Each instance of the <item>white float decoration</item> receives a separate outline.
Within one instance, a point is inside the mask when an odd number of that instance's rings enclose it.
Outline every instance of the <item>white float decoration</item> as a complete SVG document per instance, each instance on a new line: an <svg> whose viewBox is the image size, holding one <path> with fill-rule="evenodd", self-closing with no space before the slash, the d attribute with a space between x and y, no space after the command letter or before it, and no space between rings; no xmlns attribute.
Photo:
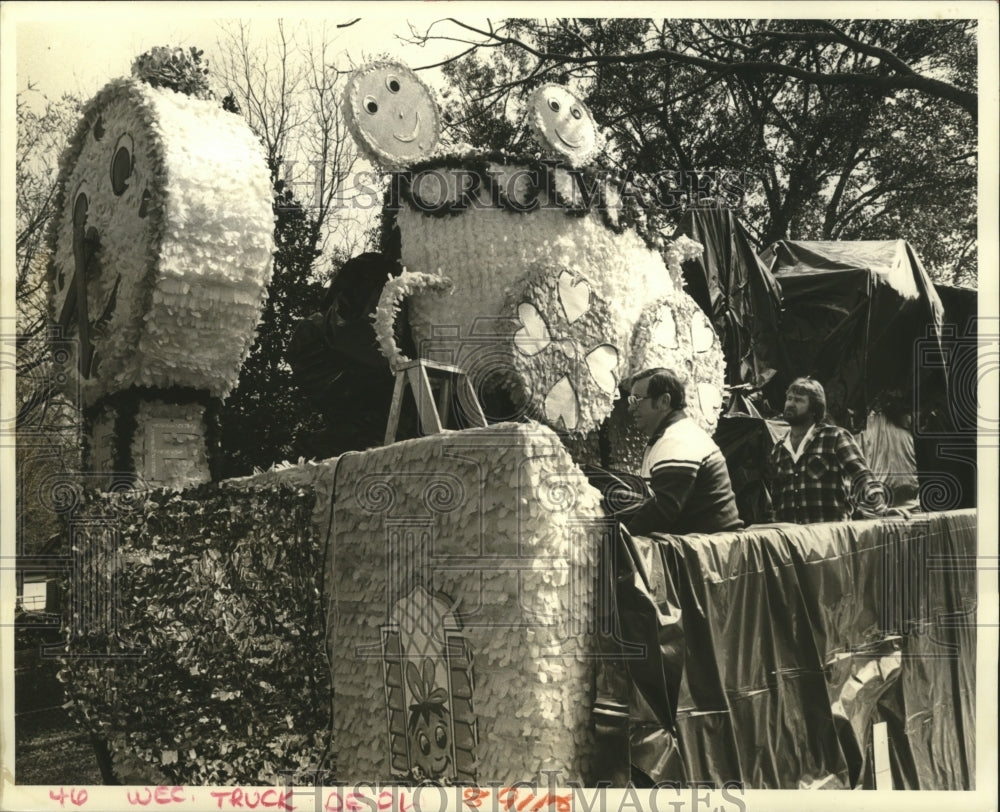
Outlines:
<svg viewBox="0 0 1000 812"><path fill-rule="evenodd" d="M666 366L688 378L690 415L706 430L713 431L721 404L724 368L720 344L706 317L682 288L681 262L700 253L701 247L685 237L671 243L639 235L638 224L614 179L589 167L603 144L588 107L567 88L547 83L530 96L526 115L544 154L543 159L461 150L448 155L432 153L430 142L419 150L398 139L397 128L431 120L432 97L412 72L400 65L382 62L360 69L349 81L344 102L351 128L360 145L382 165L395 168L401 205L394 219L400 235L400 263L411 272L450 279L454 286L449 296L417 296L408 303L409 324L420 357L461 366L476 386L501 386L525 415L571 435L585 435L598 429L615 409L623 382L646 366ZM673 326L672 347L656 339Z"/></svg>
<svg viewBox="0 0 1000 812"><path fill-rule="evenodd" d="M223 398L235 384L252 343L271 274L274 222L271 181L262 147L241 118L222 109L218 102L191 97L130 78L109 82L89 103L62 160L51 241L50 302L53 319L67 325L71 335L78 334L83 309L76 299L77 260L74 253L74 209L85 214L85 228L97 237L97 249L86 274L86 310L95 363L74 380L86 406L103 396L132 387L189 387Z"/></svg>
<svg viewBox="0 0 1000 812"><path fill-rule="evenodd" d="M420 354L460 364L475 378L478 371L477 355L489 356L491 364L506 363L507 386L528 409L529 415L559 430L582 434L596 429L612 412L621 382L647 366L666 366L689 378L689 414L709 432L717 422L724 376L724 364L719 341L699 306L680 288L681 262L700 253L701 245L683 237L659 250L650 246L633 228L612 229L607 213L594 204L580 215L550 197L543 181L532 186L524 180L544 170L534 166L489 164L485 171L500 187L501 206L490 203L491 192L478 191L475 202L454 215L440 215L427 206L405 202L395 219L401 234L401 261L407 269L451 278L455 289L447 298L426 296L411 300L407 314ZM674 347L650 340L654 320L666 319L688 333ZM719 392L717 401L703 403L694 390L703 383ZM512 210L506 192L519 197L521 213ZM493 348L483 333L484 325L495 332ZM522 203L536 198L534 209Z"/></svg>

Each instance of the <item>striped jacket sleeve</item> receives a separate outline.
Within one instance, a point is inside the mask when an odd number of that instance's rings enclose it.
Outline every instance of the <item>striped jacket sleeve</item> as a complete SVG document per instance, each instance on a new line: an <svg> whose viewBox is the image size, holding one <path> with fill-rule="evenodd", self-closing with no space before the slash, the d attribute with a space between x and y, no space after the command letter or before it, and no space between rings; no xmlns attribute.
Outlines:
<svg viewBox="0 0 1000 812"><path fill-rule="evenodd" d="M632 533L641 535L653 532L672 532L683 509L693 489L700 465L700 460L672 459L657 460L650 469L650 484L653 494L635 513L627 524L627 529Z"/></svg>

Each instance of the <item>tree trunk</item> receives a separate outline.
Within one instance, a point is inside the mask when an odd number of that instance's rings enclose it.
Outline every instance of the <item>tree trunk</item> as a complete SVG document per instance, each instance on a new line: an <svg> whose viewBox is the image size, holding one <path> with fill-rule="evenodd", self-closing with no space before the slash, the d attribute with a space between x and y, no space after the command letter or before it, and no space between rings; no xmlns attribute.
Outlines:
<svg viewBox="0 0 1000 812"><path fill-rule="evenodd" d="M113 760L108 743L104 738L97 735L91 732L90 738L104 785L122 785L114 770Z"/></svg>

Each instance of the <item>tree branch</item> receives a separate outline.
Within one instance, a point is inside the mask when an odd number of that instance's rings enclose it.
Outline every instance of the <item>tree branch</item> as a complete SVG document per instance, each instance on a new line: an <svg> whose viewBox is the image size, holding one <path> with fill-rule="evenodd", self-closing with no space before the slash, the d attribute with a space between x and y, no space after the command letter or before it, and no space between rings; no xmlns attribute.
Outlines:
<svg viewBox="0 0 1000 812"><path fill-rule="evenodd" d="M722 62L666 49L656 49L635 53L578 55L543 51L515 37L507 37L495 31L486 31L452 18L447 18L452 24L486 39L484 43L456 40L477 47L494 47L505 44L516 47L535 57L541 64L548 63L587 65L623 65L654 61L662 61L688 65L722 75L738 75L746 77L769 75L783 76L816 85L861 87L882 94L903 90L914 90L951 102L966 111L976 121L978 113L978 95L941 80L917 74L908 65L903 75L880 75L856 72L840 73L822 73L775 62L753 61ZM834 34L808 33L795 37L795 41L827 42L840 42ZM786 39L792 36L779 32L767 32L775 39ZM879 51L874 46L864 46Z"/></svg>

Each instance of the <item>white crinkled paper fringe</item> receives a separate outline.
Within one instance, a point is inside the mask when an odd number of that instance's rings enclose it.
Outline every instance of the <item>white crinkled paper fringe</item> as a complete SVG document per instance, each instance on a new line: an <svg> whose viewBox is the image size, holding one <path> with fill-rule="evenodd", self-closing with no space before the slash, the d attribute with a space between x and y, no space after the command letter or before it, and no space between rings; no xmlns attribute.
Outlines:
<svg viewBox="0 0 1000 812"><path fill-rule="evenodd" d="M393 369L410 360L401 351L395 341L394 328L396 318L400 311L400 306L403 299L421 292L448 293L454 288L451 279L434 274L411 272L404 270L399 276L389 277L381 293L373 319L377 341L381 352Z"/></svg>
<svg viewBox="0 0 1000 812"><path fill-rule="evenodd" d="M580 345L581 357L601 345L600 337L617 351L618 363L605 365L618 382L647 366L670 366L689 380L689 410L698 423L711 432L717 421L724 381L724 366L720 343L703 313L682 287L681 263L702 253L701 245L685 236L665 243L660 251L653 250L631 229L619 234L607 226L595 210L573 217L562 207L544 202L537 210L520 214L482 203L454 216L434 216L405 205L397 216L403 264L413 271L446 276L455 284L450 297L422 297L409 304L411 330L418 346L435 346L434 335L454 335L458 358L472 358L484 341L480 326L516 313L521 302L532 305L547 328L555 322L540 300L523 299L525 280L570 275L574 283L585 283L594 294L593 307L599 305L606 328L589 343L578 336L550 333L553 348L564 346L569 336ZM570 427L563 418L548 420L544 403L565 370L530 370L546 363L566 365L566 353L539 353L538 358L523 359L522 368L494 380L519 381L534 415L555 428L590 432L610 414L616 394L600 388L577 386L577 421ZM669 347L661 346L662 326L655 321L662 310L683 336ZM515 190L518 166L490 166L502 188ZM510 342L510 334L499 331L497 340ZM584 367L576 379L586 379ZM545 390L534 392L536 384Z"/></svg>
<svg viewBox="0 0 1000 812"><path fill-rule="evenodd" d="M63 158L61 206L55 225L52 276L71 280L75 269L72 242L72 201L83 183L90 202L88 222L99 229L101 249L98 256L101 277L121 277L111 331L95 345L101 359L97 378L81 382L84 403L131 386L188 386L223 398L232 389L253 343L272 268L274 216L272 206L273 192L263 149L240 116L222 110L216 102L195 99L164 88L156 89L136 80L124 79L111 82L88 104L80 127ZM107 178L112 151L121 133L132 139L134 167L126 193L116 197ZM91 132L99 115L109 149L94 149ZM53 315L58 316L69 285L55 291L52 302ZM144 191L149 193L146 217L137 216Z"/></svg>

